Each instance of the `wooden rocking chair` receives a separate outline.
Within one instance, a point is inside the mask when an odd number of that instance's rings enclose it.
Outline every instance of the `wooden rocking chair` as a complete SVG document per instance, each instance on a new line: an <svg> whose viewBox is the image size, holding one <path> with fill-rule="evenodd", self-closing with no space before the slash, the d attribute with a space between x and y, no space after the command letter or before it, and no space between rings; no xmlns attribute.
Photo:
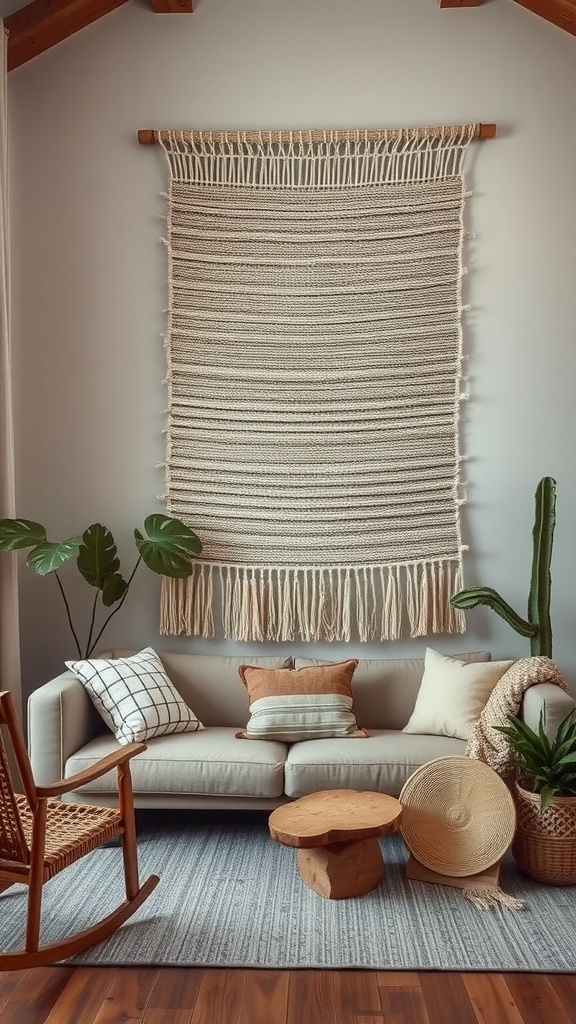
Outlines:
<svg viewBox="0 0 576 1024"><path fill-rule="evenodd" d="M143 885L139 886L134 808L129 760L147 748L143 743L130 744L103 758L87 770L48 786L36 786L10 692L4 690L0 695L0 892L15 883L28 885L25 949L16 952L0 953L0 971L31 968L66 959L104 940L129 918L151 893L160 880L152 874ZM116 836L120 836L123 856L126 899L116 910L90 928L51 945L39 946L43 884L63 869ZM114 767L118 774L119 810L86 804L64 803L55 798L105 774ZM15 794L9 771L6 750L2 738L1 726L6 726L24 791L23 795Z"/></svg>

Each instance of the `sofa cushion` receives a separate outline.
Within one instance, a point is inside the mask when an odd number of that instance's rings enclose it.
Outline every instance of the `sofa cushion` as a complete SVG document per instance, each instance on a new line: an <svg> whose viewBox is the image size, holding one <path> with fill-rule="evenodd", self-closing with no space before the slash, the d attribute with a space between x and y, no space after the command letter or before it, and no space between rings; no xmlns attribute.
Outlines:
<svg viewBox="0 0 576 1024"><path fill-rule="evenodd" d="M482 664L466 664L461 660L445 656L427 647L425 658L425 669L413 713L404 729L407 733L450 736L458 739L467 740L497 682L513 664L513 660L493 661Z"/></svg>
<svg viewBox="0 0 576 1024"><path fill-rule="evenodd" d="M335 739L322 739L296 743L289 748L285 766L285 792L288 797L295 798L323 789L350 788L361 790L372 790L398 796L405 782L417 767L437 757L465 754L465 742L445 737L413 736L394 730L371 731L368 738L362 740L350 739L345 742Z"/></svg>
<svg viewBox="0 0 576 1024"><path fill-rule="evenodd" d="M162 735L203 730L204 726L181 697L167 675L159 655L150 647L128 657L107 659L101 658L66 661L66 666L76 675L87 691L95 706L119 743L141 742Z"/></svg>
<svg viewBox="0 0 576 1024"><path fill-rule="evenodd" d="M414 707L424 671L424 658L382 659L359 659L354 675L354 708L359 723L367 729L401 729L407 724ZM488 662L491 656L489 652L481 651L455 656L466 662ZM309 665L326 663L319 659L296 657L295 662L296 669Z"/></svg>
<svg viewBox="0 0 576 1024"><path fill-rule="evenodd" d="M239 674L247 689L250 709L250 718L246 729L237 734L239 738L258 739L266 738L292 742L309 739L336 736L341 739L366 736L365 730L359 728L353 710L352 679L357 661L353 659L343 662L309 666L296 670L283 669L274 670L248 665L239 666Z"/></svg>
<svg viewBox="0 0 576 1024"><path fill-rule="evenodd" d="M285 743L265 741L255 744L238 742L231 728L210 727L193 735L185 734L158 737L148 742L147 750L130 761L134 794L173 794L278 798L282 794L284 778ZM86 769L101 757L117 749L117 744L110 733L92 740L67 760L65 768L65 777ZM92 793L109 793L117 791L115 770L82 788Z"/></svg>

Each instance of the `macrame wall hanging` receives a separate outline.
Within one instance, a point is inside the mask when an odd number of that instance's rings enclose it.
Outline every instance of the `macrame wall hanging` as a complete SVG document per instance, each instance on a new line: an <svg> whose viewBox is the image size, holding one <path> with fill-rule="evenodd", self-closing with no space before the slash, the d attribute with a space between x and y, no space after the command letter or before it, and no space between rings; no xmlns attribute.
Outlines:
<svg viewBox="0 0 576 1024"><path fill-rule="evenodd" d="M403 635L464 632L464 614L451 608L449 598L461 585L459 406L462 395L461 281L463 270L464 158L472 139L493 134L493 126L467 125L444 128L368 131L220 132L141 132L140 141L159 141L170 167L167 226L169 304L166 340L168 403L165 497L169 513L188 522L203 540L203 553L190 580L163 580L161 630L164 634L213 635L218 613L225 636L239 640L393 640Z"/></svg>

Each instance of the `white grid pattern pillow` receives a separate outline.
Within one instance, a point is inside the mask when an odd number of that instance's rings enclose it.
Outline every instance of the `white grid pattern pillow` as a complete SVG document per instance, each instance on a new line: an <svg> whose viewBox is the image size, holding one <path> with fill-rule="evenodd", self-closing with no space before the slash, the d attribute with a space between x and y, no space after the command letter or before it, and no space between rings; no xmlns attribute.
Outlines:
<svg viewBox="0 0 576 1024"><path fill-rule="evenodd" d="M67 661L66 665L83 684L100 714L121 744L140 742L165 734L200 731L205 728L181 697L168 677L158 654L151 648L146 648L137 654L126 658Z"/></svg>

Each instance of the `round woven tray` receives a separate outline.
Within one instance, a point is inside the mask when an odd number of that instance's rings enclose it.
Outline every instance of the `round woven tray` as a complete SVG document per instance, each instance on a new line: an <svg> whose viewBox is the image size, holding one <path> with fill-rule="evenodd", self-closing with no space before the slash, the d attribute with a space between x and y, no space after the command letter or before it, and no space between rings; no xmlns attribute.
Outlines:
<svg viewBox="0 0 576 1024"><path fill-rule="evenodd" d="M402 808L400 828L405 843L412 855L428 869L443 875L463 877L484 871L499 861L513 841L516 821L515 805L509 789L497 773L483 762L463 756L436 758L416 770L404 785L399 798Z"/></svg>

